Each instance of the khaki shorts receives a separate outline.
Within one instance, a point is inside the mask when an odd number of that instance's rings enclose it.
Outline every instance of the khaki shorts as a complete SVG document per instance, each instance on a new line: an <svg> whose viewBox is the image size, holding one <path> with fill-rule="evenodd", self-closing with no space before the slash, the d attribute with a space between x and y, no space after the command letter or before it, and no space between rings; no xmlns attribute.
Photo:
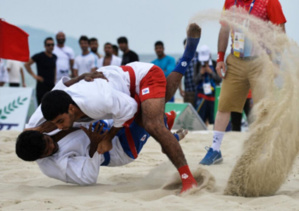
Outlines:
<svg viewBox="0 0 299 211"><path fill-rule="evenodd" d="M263 68L263 64L262 60L258 58L252 59L241 59L234 56L231 53L227 58L226 62L227 66L227 70L225 78L222 82L221 92L220 94L219 101L218 110L222 112L242 112L250 88L253 94L253 100L255 103L254 94L258 86L258 78Z"/></svg>

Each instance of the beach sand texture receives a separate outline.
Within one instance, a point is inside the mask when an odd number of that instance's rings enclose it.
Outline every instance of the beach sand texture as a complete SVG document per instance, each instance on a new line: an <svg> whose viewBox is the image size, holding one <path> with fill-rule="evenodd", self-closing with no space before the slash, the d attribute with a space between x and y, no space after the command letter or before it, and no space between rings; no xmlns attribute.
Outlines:
<svg viewBox="0 0 299 211"><path fill-rule="evenodd" d="M197 164L206 152L204 148L210 144L212 137L212 131L198 132L190 132L181 144L191 168L193 172L202 172L205 184L200 188L194 190L190 193L181 196L177 195L180 189L176 184L177 180L172 178L178 174L173 166L162 152L156 141L150 138L136 161L124 167L101 167L97 185L89 186L80 186L68 184L46 177L39 169L36 163L21 161L15 154L15 142L18 132L10 131L0 131L0 163L1 167L0 176L0 210L265 210L299 210L299 161L298 156L292 170L284 184L273 196L266 197L248 198L223 195L230 174L237 160L241 155L244 141L249 133L231 132L227 133L224 139L222 149L224 160L223 164L206 167Z"/></svg>

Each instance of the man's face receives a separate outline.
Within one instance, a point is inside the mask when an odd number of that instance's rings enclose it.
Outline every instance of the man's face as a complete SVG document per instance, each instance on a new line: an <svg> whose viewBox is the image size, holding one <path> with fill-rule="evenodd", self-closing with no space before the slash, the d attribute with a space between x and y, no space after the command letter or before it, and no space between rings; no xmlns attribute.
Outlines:
<svg viewBox="0 0 299 211"><path fill-rule="evenodd" d="M75 120L74 115L70 113L64 113L59 115L51 121L52 123L56 125L58 129L65 130L70 129L72 126Z"/></svg>
<svg viewBox="0 0 299 211"><path fill-rule="evenodd" d="M54 154L58 151L59 147L57 143L57 142L54 141L50 136L46 135L45 134L43 138L46 143L46 146L44 152L41 157L42 158L50 156Z"/></svg>
<svg viewBox="0 0 299 211"><path fill-rule="evenodd" d="M89 47L88 41L84 40L81 40L80 42L80 46L83 52L84 51L88 51L88 47Z"/></svg>
<svg viewBox="0 0 299 211"><path fill-rule="evenodd" d="M45 46L45 48L48 53L51 53L53 51L54 47L54 41L52 40L47 40Z"/></svg>
<svg viewBox="0 0 299 211"><path fill-rule="evenodd" d="M106 46L105 44L104 50L106 55L111 56L113 54L113 50L112 45L108 44Z"/></svg>
<svg viewBox="0 0 299 211"><path fill-rule="evenodd" d="M64 44L65 40L65 34L61 32L59 32L56 36L57 43L60 44Z"/></svg>
<svg viewBox="0 0 299 211"><path fill-rule="evenodd" d="M155 46L155 50L156 54L158 57L162 57L164 54L164 47L160 45L156 45L158 46Z"/></svg>
<svg viewBox="0 0 299 211"><path fill-rule="evenodd" d="M119 43L119 47L122 52L123 50L123 52L127 50L127 48L128 48L126 43Z"/></svg>
<svg viewBox="0 0 299 211"><path fill-rule="evenodd" d="M92 52L97 53L98 49L98 42L96 41L91 41L89 45L90 48Z"/></svg>

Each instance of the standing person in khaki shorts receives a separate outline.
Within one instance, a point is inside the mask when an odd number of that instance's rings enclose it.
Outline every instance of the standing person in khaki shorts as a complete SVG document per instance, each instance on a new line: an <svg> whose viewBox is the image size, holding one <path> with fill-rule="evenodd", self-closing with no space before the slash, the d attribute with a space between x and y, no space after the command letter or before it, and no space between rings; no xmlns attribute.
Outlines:
<svg viewBox="0 0 299 211"><path fill-rule="evenodd" d="M237 29L231 29L228 25L222 24L219 34L218 43L218 56L216 69L219 76L223 77L223 81L220 95L218 111L216 116L213 135L213 142L206 155L199 163L205 165L211 165L223 161L220 148L224 133L229 121L231 112L242 112L249 89L252 89L254 99L256 79L263 68L263 62L256 56L252 55L252 45L245 39L241 39L245 35ZM274 24L281 26L282 30L285 31L285 26L286 20L283 13L279 0L225 0L224 10L227 10L233 6L242 7L251 15L253 15L265 21L270 21ZM224 62L224 56L228 43L230 31L231 30L232 42L231 53L227 58L226 62L227 66L227 71Z"/></svg>

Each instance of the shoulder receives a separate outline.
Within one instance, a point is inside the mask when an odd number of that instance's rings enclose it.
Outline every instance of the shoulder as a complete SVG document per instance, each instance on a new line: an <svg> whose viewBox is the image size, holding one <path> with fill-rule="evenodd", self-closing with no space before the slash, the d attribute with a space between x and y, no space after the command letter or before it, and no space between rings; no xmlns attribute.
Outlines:
<svg viewBox="0 0 299 211"><path fill-rule="evenodd" d="M235 1L236 0L225 0L224 7L223 9L226 10L230 9L233 5L234 7Z"/></svg>
<svg viewBox="0 0 299 211"><path fill-rule="evenodd" d="M44 52L40 52L40 53L35 54L32 56L32 60L33 58L34 60L42 57L46 55L45 54Z"/></svg>
<svg viewBox="0 0 299 211"><path fill-rule="evenodd" d="M167 55L166 54L167 59L171 61L175 61L175 58L171 56Z"/></svg>
<svg viewBox="0 0 299 211"><path fill-rule="evenodd" d="M135 52L131 50L128 52L132 55L137 56L137 52L136 54Z"/></svg>
<svg viewBox="0 0 299 211"><path fill-rule="evenodd" d="M64 46L63 49L64 50L69 52L73 52L73 49L72 48L68 46Z"/></svg>

